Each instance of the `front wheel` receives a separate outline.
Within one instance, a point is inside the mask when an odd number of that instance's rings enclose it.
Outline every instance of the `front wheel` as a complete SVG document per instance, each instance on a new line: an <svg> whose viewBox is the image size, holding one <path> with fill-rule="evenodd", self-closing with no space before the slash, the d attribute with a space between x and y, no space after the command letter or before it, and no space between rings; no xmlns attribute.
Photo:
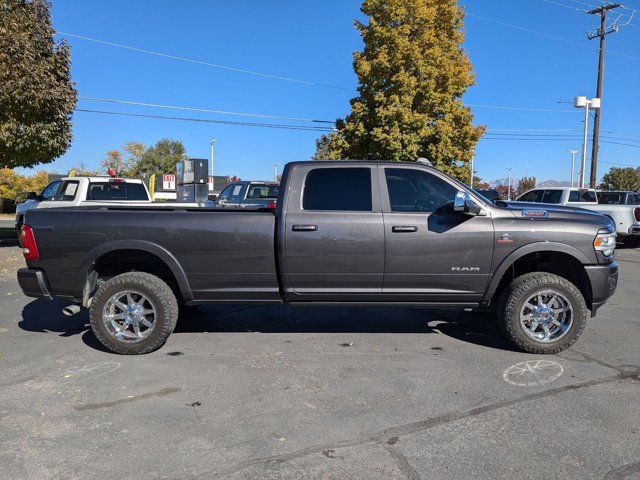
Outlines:
<svg viewBox="0 0 640 480"><path fill-rule="evenodd" d="M166 283L156 276L141 272L130 272L113 277L100 286L92 300L89 314L92 331L101 344L113 352L120 354L143 354L151 352L162 346L174 329L178 318L178 305L174 293Z"/></svg>
<svg viewBox="0 0 640 480"><path fill-rule="evenodd" d="M575 343L585 328L588 312L584 297L576 286L568 280L555 274L543 272L532 272L516 278L502 294L498 308L498 316L500 325L507 338L523 351L541 354L553 354L561 352Z"/></svg>

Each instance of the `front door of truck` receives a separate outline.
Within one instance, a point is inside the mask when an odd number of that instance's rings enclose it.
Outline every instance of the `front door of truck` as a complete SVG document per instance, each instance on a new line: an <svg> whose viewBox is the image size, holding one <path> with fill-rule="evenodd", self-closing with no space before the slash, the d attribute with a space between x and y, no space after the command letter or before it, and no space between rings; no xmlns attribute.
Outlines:
<svg viewBox="0 0 640 480"><path fill-rule="evenodd" d="M288 299L296 301L326 300L329 296L332 301L353 301L379 298L381 294L384 264L384 232L376 167L355 165L351 163L341 167L333 163L326 166L298 165L290 174L288 199L283 233L285 248L281 258L284 264L284 288Z"/></svg>
<svg viewBox="0 0 640 480"><path fill-rule="evenodd" d="M408 165L380 165L379 170L386 242L385 269L383 292L386 300L471 302L480 301L489 279L493 252L494 234L492 220L488 214L475 216L453 211L451 204L458 190L456 184L433 172Z"/></svg>

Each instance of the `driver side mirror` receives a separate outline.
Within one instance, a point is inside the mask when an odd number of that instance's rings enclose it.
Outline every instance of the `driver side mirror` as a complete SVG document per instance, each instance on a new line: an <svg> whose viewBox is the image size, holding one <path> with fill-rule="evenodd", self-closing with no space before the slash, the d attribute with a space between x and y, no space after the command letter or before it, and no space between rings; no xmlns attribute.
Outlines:
<svg viewBox="0 0 640 480"><path fill-rule="evenodd" d="M463 191L458 191L454 199L453 211L458 212L466 213L472 215L477 215L481 213L481 208L475 204L468 193Z"/></svg>
<svg viewBox="0 0 640 480"><path fill-rule="evenodd" d="M29 200L37 200L39 196L36 192L31 191L26 193L26 199Z"/></svg>

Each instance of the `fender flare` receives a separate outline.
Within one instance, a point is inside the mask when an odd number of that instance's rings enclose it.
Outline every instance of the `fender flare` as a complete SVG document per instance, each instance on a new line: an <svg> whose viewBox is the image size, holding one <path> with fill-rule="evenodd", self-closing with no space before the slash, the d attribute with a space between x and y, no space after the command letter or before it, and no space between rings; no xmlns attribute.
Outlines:
<svg viewBox="0 0 640 480"><path fill-rule="evenodd" d="M178 261L173 254L163 247L154 243L142 240L118 240L111 242L105 243L98 246L89 251L82 261L75 280L75 296L79 298L83 296L84 287L90 270L98 259L106 254L120 250L140 250L154 255L161 259L168 267L173 274L178 284L181 293L184 299L188 301L193 299L191 289L186 274Z"/></svg>
<svg viewBox="0 0 640 480"><path fill-rule="evenodd" d="M555 252L567 254L571 256L584 265L593 263L585 254L576 248L570 245L557 242L535 242L523 246L510 253L498 266L492 275L486 291L481 302L489 302L494 295L501 280L508 269L519 259L531 253L542 252Z"/></svg>

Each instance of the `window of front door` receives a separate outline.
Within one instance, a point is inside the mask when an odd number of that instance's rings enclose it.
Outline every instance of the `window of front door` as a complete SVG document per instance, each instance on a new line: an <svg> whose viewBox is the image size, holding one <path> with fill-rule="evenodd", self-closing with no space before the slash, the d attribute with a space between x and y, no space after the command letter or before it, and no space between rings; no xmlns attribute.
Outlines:
<svg viewBox="0 0 640 480"><path fill-rule="evenodd" d="M385 175L386 179L391 211L396 212L435 212L453 200L457 192L456 188L440 178L422 170L403 168L385 168Z"/></svg>

